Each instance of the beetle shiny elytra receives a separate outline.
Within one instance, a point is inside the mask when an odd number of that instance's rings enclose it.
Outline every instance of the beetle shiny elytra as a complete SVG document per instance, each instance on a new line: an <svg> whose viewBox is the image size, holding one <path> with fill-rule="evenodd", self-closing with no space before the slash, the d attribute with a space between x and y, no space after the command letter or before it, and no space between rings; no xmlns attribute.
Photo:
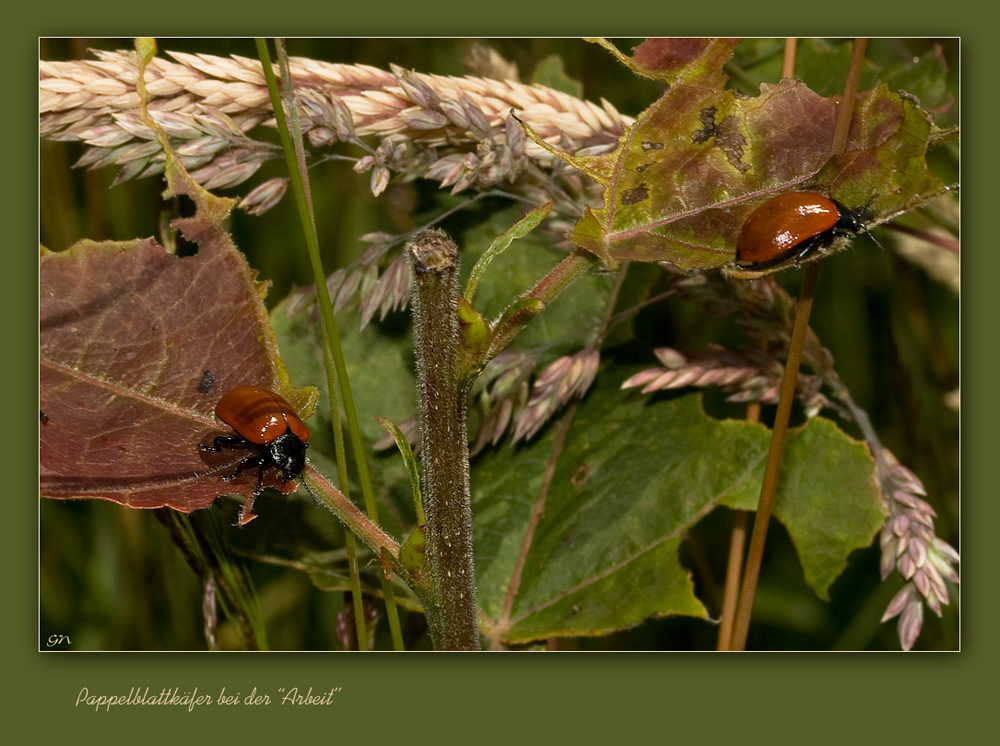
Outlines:
<svg viewBox="0 0 1000 746"><path fill-rule="evenodd" d="M852 210L829 198L815 192L790 192L773 197L757 208L744 223L737 242L737 262L740 267L762 270L790 263L798 263L830 245L836 237L851 237L865 230L862 221L866 209Z"/></svg>
<svg viewBox="0 0 1000 746"><path fill-rule="evenodd" d="M219 419L234 429L238 436L217 436L211 446L201 445L202 450L216 452L224 448L244 448L254 453L241 461L233 474L222 477L227 480L235 479L243 470L258 468L257 490L262 487L264 474L268 468L277 468L283 483L299 477L305 465L305 452L308 445L309 429L285 400L276 393L253 386L240 386L226 393L216 405L215 414Z"/></svg>

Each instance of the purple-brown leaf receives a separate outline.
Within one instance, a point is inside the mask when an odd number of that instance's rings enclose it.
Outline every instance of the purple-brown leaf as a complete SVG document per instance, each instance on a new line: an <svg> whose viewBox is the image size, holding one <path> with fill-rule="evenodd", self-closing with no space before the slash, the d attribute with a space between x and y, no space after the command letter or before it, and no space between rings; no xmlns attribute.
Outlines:
<svg viewBox="0 0 1000 746"><path fill-rule="evenodd" d="M83 241L61 253L43 252L40 262L40 407L46 416L40 428L40 495L53 498L100 498L139 508L171 507L186 512L206 507L221 493L239 493L248 499L240 522L250 520L248 509L257 486L256 476L249 473L232 482L221 481L247 453L235 449L209 454L198 448L230 430L214 417L214 406L225 392L245 383L280 392L301 415L311 413L317 394L315 389L291 390L280 362L262 298L265 290L222 226L234 202L210 195L181 167L161 131L156 133L166 156L167 195L184 195L195 204L195 216L175 220L173 226L198 247L197 255L181 258L169 253L152 239L99 243ZM265 483L291 493L295 483L280 485L272 473Z"/></svg>
<svg viewBox="0 0 1000 746"><path fill-rule="evenodd" d="M203 453L198 446L229 430L214 418L214 406L223 393L243 383L282 390L273 344L250 268L236 250L217 241L203 244L197 256L179 258L164 251L154 240L147 239L124 243L81 243L60 254L45 253L40 262L40 397L48 423L40 428L41 494L52 498L97 497L144 509L167 506L186 512L208 506L221 492L251 493L256 484L253 474L228 486L217 475L231 472L244 452Z"/></svg>

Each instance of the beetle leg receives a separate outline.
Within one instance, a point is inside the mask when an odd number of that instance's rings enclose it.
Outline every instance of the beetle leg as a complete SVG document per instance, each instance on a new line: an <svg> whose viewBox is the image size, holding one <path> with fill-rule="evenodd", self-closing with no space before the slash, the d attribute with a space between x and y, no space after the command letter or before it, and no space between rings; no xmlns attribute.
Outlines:
<svg viewBox="0 0 1000 746"><path fill-rule="evenodd" d="M216 436L213 441L212 445L199 444L200 449L204 451L215 452L221 451L224 448L238 448L247 446L247 442L243 437L223 436Z"/></svg>
<svg viewBox="0 0 1000 746"><path fill-rule="evenodd" d="M232 481L241 473L245 470L251 469L257 467L264 468L263 457L259 456L251 456L239 462L236 471L229 475L221 477L227 481Z"/></svg>

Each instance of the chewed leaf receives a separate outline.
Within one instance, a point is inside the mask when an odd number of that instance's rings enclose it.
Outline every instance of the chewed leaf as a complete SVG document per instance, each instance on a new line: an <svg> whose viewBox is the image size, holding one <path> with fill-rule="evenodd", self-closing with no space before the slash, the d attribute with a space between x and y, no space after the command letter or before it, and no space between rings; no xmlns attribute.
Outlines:
<svg viewBox="0 0 1000 746"><path fill-rule="evenodd" d="M152 239L99 243L84 241L60 253L43 252L40 262L40 404L48 421L40 429L40 493L50 498L100 498L139 508L171 507L185 512L206 507L222 492L252 496L257 484L252 474L229 484L220 480L245 454L237 450L208 454L198 446L227 431L213 414L220 396L239 385L250 384L280 392L303 417L311 412L316 400L316 389L291 389L279 360L263 299L266 290L222 226L232 201L215 198L196 184L170 154L166 177L172 194L190 195L196 206L195 215L176 220L173 225L199 246L197 255L182 258L169 253ZM294 482L279 486L272 476L267 484L287 492L295 489Z"/></svg>
<svg viewBox="0 0 1000 746"><path fill-rule="evenodd" d="M883 85L858 97L844 155L831 156L838 98L820 96L801 82L786 79L772 85L762 84L759 96L750 99L713 83L704 55L690 55L691 72L668 65L670 44L661 39L658 53L675 83L621 137L616 151L597 156L557 155L606 186L604 206L587 210L568 236L614 269L621 261L668 261L684 271L722 266L734 261L737 235L750 213L770 196L795 189L823 191L852 209L870 201L871 226L917 206L941 193L945 187L927 171L924 155L934 126L912 98L891 92ZM724 55L717 53L710 57L720 80ZM628 62L635 69L642 57L638 54ZM642 73L649 75L652 62L646 59Z"/></svg>
<svg viewBox="0 0 1000 746"><path fill-rule="evenodd" d="M614 390L615 381L599 382L577 412L561 446L550 432L518 451L499 449L482 456L473 472L474 515L477 538L477 583L488 634L510 645L549 637L598 635L637 624L647 617L672 615L707 616L688 571L680 562L679 548L688 532L716 507L755 508L771 437L763 425L707 417L696 395L652 402ZM780 473L775 513L795 542L806 578L819 595L825 598L830 584L843 570L849 553L870 544L883 520L872 460L864 445L849 438L832 423L818 417L791 433Z"/></svg>
<svg viewBox="0 0 1000 746"><path fill-rule="evenodd" d="M40 430L41 488L44 497L99 497L135 507L172 507L186 511L208 506L222 491L251 494L254 480L226 485L216 477L202 478L208 472L229 471L241 453L203 454L198 445L227 430L214 418L214 408L221 395L240 384L252 384L289 393L277 368L274 344L259 296L260 287L239 252L216 241L204 241L197 256L181 258L167 253L151 239L125 243L82 243L59 254L46 254L40 261L40 400L49 422Z"/></svg>

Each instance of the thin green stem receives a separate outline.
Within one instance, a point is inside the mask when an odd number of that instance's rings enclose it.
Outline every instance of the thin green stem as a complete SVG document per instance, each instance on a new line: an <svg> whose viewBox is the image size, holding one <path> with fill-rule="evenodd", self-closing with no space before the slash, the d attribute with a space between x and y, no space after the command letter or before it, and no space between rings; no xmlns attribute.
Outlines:
<svg viewBox="0 0 1000 746"><path fill-rule="evenodd" d="M333 423L338 476L341 487L348 496L348 476L346 470L346 455L339 410L338 391L342 397L358 473L368 515L374 521L379 520L372 487L339 335L320 255L311 200L308 190L304 153L290 84L285 86L294 137L289 131L284 115L265 40L257 38L257 47L261 59L290 172L290 179L303 226L316 287L327 362L327 385L331 401L331 419ZM402 650L402 636L391 583L383 578L383 588L394 646ZM358 626L360 647L368 637L364 627L364 614L360 593L355 593L355 616ZM282 43L278 42L277 46L280 62L287 81L287 57ZM332 358L333 366L328 365Z"/></svg>

